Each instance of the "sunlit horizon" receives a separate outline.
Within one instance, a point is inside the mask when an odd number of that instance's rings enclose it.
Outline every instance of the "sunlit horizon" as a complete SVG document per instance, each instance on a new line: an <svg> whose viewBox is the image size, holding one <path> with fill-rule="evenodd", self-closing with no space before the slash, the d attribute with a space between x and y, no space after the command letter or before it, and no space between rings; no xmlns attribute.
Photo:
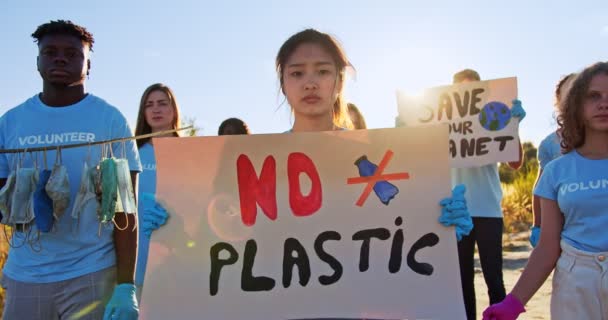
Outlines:
<svg viewBox="0 0 608 320"><path fill-rule="evenodd" d="M136 119L139 100L144 89L152 83L161 82L171 87L175 93L183 115L194 119L200 135L216 135L219 124L226 118L239 117L245 121L253 133L279 133L288 130L292 123L289 107L280 94L273 60L281 44L293 33L311 27L334 35L343 45L357 75L347 82L346 97L360 108L370 128L393 128L397 111L396 91L419 92L427 88L450 84L454 73L465 68L476 69L484 80L516 76L518 80L518 93L528 114L520 126L521 141L531 141L536 145L556 127L553 117L553 91L560 77L608 57L608 2L599 0L576 3L556 1L493 3L486 1L444 1L429 3L405 1L354 2L350 1L315 1L304 3L290 3L275 1L218 3L214 2L180 1L170 5L160 1L109 1L103 5L73 1L47 3L26 0L0 2L0 18L5 27L0 29L5 61L0 87L5 88L0 96L0 114L21 103L41 90L42 82L36 71L36 47L30 36L38 25L55 19L69 19L86 27L95 37L91 74L87 84L87 90L118 107L133 126Z"/></svg>

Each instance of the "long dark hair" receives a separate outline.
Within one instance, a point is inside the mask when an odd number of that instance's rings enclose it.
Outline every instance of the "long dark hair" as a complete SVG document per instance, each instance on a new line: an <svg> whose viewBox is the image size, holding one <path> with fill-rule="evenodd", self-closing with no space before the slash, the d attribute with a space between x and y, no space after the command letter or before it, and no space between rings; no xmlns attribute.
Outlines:
<svg viewBox="0 0 608 320"><path fill-rule="evenodd" d="M149 95L155 91L160 91L165 93L169 99L174 112L174 116L172 128L177 129L181 128L181 123L179 109L178 105L173 92L169 87L161 83L157 83L147 87L141 97L135 133L136 136L151 133L152 130L145 117L145 105ZM137 147L139 148L150 140L150 138L137 139ZM176 132L173 135L179 138L180 134Z"/></svg>
<svg viewBox="0 0 608 320"><path fill-rule="evenodd" d="M275 63L276 69L280 82L281 89L283 89L284 82L283 73L286 63L293 53L301 44L308 43L313 43L322 47L332 58L338 71L338 78L336 82L345 80L346 67L352 67L343 49L337 40L329 34L323 33L314 29L306 29L291 36L281 47L277 55ZM348 116L347 105L341 89L334 104L333 111L333 121L335 125L339 127L352 128L352 124Z"/></svg>

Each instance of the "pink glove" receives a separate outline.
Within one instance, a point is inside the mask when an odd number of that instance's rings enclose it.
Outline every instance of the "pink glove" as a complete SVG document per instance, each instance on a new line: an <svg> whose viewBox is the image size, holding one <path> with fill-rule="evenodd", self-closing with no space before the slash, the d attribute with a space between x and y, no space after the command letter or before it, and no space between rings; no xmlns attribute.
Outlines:
<svg viewBox="0 0 608 320"><path fill-rule="evenodd" d="M515 320L522 313L526 311L523 305L516 297L509 293L502 302L492 305L486 309L483 313L483 320Z"/></svg>

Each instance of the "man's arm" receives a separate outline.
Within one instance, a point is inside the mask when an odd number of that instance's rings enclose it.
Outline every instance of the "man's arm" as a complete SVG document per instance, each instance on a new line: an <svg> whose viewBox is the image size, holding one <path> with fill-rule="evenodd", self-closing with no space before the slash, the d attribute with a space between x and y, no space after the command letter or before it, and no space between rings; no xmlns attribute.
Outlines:
<svg viewBox="0 0 608 320"><path fill-rule="evenodd" d="M115 214L115 222L118 227L115 226L114 235L114 240L117 263L117 280L118 284L125 283L134 283L134 275L137 256L137 242L138 238L137 219L136 215L120 212ZM131 171L131 176L136 204L137 202L137 194L138 172L134 171ZM129 226L123 230L121 230L117 227L123 228L125 226Z"/></svg>

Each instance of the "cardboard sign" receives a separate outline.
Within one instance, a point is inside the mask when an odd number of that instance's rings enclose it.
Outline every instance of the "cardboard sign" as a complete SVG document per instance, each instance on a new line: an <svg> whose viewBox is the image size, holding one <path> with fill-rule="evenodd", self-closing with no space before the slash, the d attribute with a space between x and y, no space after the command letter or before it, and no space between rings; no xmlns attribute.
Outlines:
<svg viewBox="0 0 608 320"><path fill-rule="evenodd" d="M441 208L437 202L451 194L448 170L448 127L444 125L433 127L241 136L154 139L158 175L157 198L170 212L168 223L153 233L141 307L141 319L191 319L260 320L320 318L415 319L465 319L461 289L455 232L437 223Z"/></svg>
<svg viewBox="0 0 608 320"><path fill-rule="evenodd" d="M465 83L428 89L420 96L410 96L401 90L397 92L399 120L404 125L413 127L443 123L448 123L450 132L449 151L452 167L475 167L498 162L517 161L519 156L519 140L518 133L519 119L511 117L512 100L517 97L517 82L515 77L494 80Z"/></svg>

